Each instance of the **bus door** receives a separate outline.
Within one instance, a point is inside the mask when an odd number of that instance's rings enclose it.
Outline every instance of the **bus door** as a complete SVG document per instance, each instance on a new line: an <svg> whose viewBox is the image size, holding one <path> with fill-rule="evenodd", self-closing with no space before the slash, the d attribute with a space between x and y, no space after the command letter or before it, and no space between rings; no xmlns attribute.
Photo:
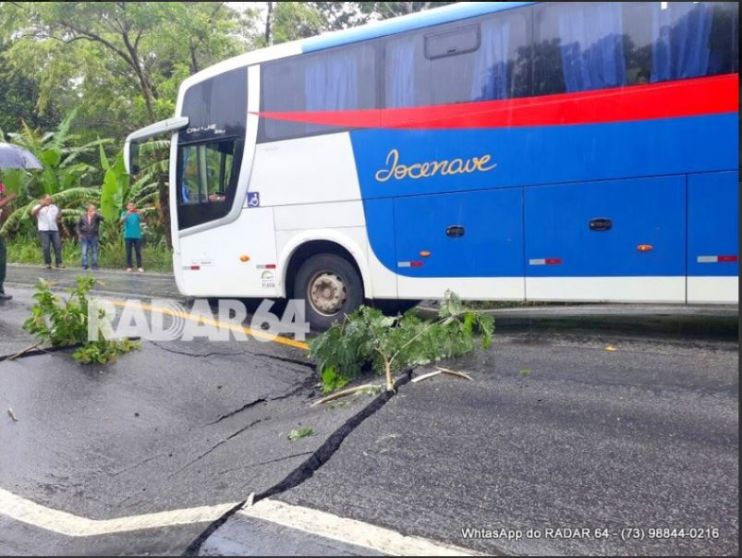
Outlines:
<svg viewBox="0 0 742 558"><path fill-rule="evenodd" d="M526 295L528 299L539 300L685 302L685 286L686 200L685 175L530 187L525 191L525 241Z"/></svg>

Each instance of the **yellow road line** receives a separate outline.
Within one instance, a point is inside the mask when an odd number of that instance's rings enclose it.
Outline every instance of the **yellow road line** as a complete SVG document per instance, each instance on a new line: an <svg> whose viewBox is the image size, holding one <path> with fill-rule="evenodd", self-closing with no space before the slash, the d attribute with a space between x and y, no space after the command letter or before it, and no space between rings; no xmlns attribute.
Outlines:
<svg viewBox="0 0 742 558"><path fill-rule="evenodd" d="M304 350L308 350L309 347L307 343L281 336L275 336L265 332L242 326L238 326L234 324L221 322L204 316L194 316L189 313L181 312L170 309L132 301L126 301L113 299L112 302L115 306L124 307L127 305L134 305L142 309L166 315L183 318L198 323L215 326L221 329L226 328L232 331L244 332L257 338L265 339L280 344Z"/></svg>

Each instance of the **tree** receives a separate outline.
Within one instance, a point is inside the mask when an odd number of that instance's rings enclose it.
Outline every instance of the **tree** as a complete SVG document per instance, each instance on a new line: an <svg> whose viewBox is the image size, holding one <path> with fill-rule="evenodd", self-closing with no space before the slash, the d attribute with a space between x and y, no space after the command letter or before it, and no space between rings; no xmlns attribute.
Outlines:
<svg viewBox="0 0 742 558"><path fill-rule="evenodd" d="M451 2L358 2L360 10L365 14L367 14L373 19L384 19L401 16L442 6L453 3Z"/></svg>
<svg viewBox="0 0 742 558"><path fill-rule="evenodd" d="M324 28L325 22L321 14L311 2L268 2L263 35L256 46L266 46L318 35Z"/></svg>
<svg viewBox="0 0 742 558"><path fill-rule="evenodd" d="M96 188L90 188L96 183L97 169L91 165L80 160L83 155L92 152L106 144L111 143L110 139L96 140L79 146L79 137L69 131L77 113L73 110L58 126L54 131L45 133L39 130L30 128L24 121L21 132L8 134L12 142L32 152L42 165L42 170L30 172L18 169L4 171L4 179L9 188L19 196L17 209L9 216L2 228L3 233L16 231L29 216L38 196L42 194L53 194L55 202L63 211L73 208L78 208L84 202L96 200L99 194Z"/></svg>
<svg viewBox="0 0 742 558"><path fill-rule="evenodd" d="M207 66L241 52L245 41L239 36L240 20L252 17L252 10L241 16L223 3L50 2L46 3L16 3L13 39L6 58L9 64L20 71L35 67L41 83L41 91L37 109L42 113L49 99L60 98L66 103L83 105L81 122L95 126L99 134L114 130L113 136L122 137L129 129L171 115L174 109L178 85L189 75Z"/></svg>

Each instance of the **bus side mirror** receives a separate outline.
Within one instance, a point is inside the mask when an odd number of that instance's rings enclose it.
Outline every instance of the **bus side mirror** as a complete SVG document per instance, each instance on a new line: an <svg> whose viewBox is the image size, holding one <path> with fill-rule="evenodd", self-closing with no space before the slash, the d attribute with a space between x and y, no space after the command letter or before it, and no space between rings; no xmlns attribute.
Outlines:
<svg viewBox="0 0 742 558"><path fill-rule="evenodd" d="M138 173L140 169L138 164L139 150L140 144L135 141L126 141L124 147L124 162L127 173L131 175Z"/></svg>

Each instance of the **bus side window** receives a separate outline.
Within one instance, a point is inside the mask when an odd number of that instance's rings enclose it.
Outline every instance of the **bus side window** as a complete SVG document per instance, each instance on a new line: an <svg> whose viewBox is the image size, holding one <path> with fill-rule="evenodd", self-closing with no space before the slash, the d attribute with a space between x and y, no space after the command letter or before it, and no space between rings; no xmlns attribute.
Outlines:
<svg viewBox="0 0 742 558"><path fill-rule="evenodd" d="M534 60L536 80L536 94L548 94L589 90L621 86L626 84L626 66L624 52L624 29L621 4L614 2L596 3L548 4L540 5L536 12L536 42L534 46Z"/></svg>
<svg viewBox="0 0 742 558"><path fill-rule="evenodd" d="M503 99L525 96L530 93L530 55L527 37L527 19L522 13L490 16L473 24L448 26L433 32L416 32L386 41L384 78L385 106L389 108L449 104L476 101Z"/></svg>
<svg viewBox="0 0 742 558"><path fill-rule="evenodd" d="M265 112L316 112L367 109L376 107L375 64L375 48L370 44L348 46L321 52L297 56L265 64L262 70L261 110ZM324 126L304 123L300 120L261 118L259 130L259 142L297 138L324 133L330 133L345 129L344 127Z"/></svg>
<svg viewBox="0 0 742 558"><path fill-rule="evenodd" d="M549 94L634 85L698 77L738 71L738 4L725 2L602 2L598 3L546 4L536 8L534 56L535 94Z"/></svg>

